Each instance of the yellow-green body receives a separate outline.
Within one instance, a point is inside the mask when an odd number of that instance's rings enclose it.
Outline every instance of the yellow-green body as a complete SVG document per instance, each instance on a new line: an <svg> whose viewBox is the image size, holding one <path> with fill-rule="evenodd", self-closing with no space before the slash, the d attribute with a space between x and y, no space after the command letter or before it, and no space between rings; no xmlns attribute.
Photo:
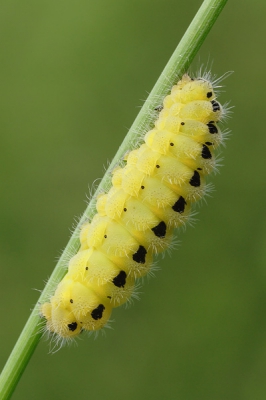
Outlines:
<svg viewBox="0 0 266 400"><path fill-rule="evenodd" d="M63 338L73 338L83 330L92 331L100 330L108 321L113 308L127 302L134 292L136 281L147 274L152 268L154 255L164 251L170 246L175 228L182 226L189 220L193 203L202 198L207 190L205 178L216 166L213 150L223 141L223 135L217 125L224 113L222 106L216 100L216 96L211 83L205 78L192 79L185 74L182 79L172 88L171 93L164 99L162 108L155 123L155 128L146 133L141 144L125 156L125 166L114 169L112 179L112 186L108 193L101 194L96 202L97 213L92 220L83 226L80 233L80 250L69 262L68 271L49 301L41 306L41 314L47 321L46 330Z"/></svg>

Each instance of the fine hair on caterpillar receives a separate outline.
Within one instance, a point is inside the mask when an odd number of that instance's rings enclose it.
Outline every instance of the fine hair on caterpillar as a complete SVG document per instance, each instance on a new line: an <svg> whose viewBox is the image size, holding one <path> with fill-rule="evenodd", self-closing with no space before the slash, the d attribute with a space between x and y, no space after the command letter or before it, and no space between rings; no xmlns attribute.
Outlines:
<svg viewBox="0 0 266 400"><path fill-rule="evenodd" d="M112 172L112 181L110 187L95 199L96 212L91 220L80 223L80 247L76 254L67 255L67 273L46 302L40 306L40 314L46 321L44 332L49 334L57 346L68 342L83 332L97 332L108 325L113 309L138 297L137 290L142 279L155 271L153 257L164 252L173 246L173 240L178 228L182 228L193 221L195 214L195 205L204 199L212 189L212 184L206 183L206 177L211 173L217 171L221 158L215 156L214 152L227 139L228 131L223 132L218 124L228 115L228 107L220 104L217 100L217 92L220 88L220 82L225 76L212 80L209 71L193 79L187 73L172 87L171 91L152 112L154 123L150 130L137 135L134 149L128 152Z"/></svg>

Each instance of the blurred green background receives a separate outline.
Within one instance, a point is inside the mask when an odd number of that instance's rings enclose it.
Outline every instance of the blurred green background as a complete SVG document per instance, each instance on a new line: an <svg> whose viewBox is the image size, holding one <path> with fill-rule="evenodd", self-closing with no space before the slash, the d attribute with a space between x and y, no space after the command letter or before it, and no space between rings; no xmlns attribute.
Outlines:
<svg viewBox="0 0 266 400"><path fill-rule="evenodd" d="M230 70L236 71L224 82L226 88L220 99L235 105L233 117L227 123L233 134L224 151L224 166L214 180L216 192L201 209L195 229L190 227L180 237L183 244L160 262L161 270L144 285L140 301L128 309L115 309L113 328L95 340L85 337L75 346L64 348L52 356L48 354L49 344L42 339L16 390L13 399L69 399L76 398L107 399L258 400L266 398L266 320L265 211L266 190L264 186L266 137L264 132L265 98L265 26L266 0L229 1L196 58L192 70L197 71L201 64L213 63L212 72L218 75ZM0 359L3 366L39 295L34 289L42 289L69 237L74 218L84 212L86 196L94 180L102 176L107 160L111 160L142 104L199 7L202 0L170 0L98 1L20 1L1 2L0 22L1 42L0 46L1 106L0 118L1 136L1 186L0 209L1 230L0 251L1 285L1 326Z"/></svg>

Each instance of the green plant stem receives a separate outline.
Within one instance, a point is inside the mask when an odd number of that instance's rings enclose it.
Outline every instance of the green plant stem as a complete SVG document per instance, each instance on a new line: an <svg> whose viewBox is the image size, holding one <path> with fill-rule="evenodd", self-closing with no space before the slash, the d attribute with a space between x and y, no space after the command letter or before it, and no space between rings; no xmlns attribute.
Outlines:
<svg viewBox="0 0 266 400"><path fill-rule="evenodd" d="M27 322L4 368L0 377L0 399L5 400L10 398L24 370L40 339L41 335L40 330L44 323L40 318L38 314L39 304L46 300L51 289L51 282L56 283L61 281L66 272L65 258L70 251L74 254L79 248L79 236L78 238L79 227L85 220L92 217L95 212L95 199L98 193L108 188L110 184L110 173L114 167L126 152L131 148L131 144L137 132L148 130L153 122L152 111L158 104L158 98L164 97L167 93L170 86L176 83L177 79L186 71L226 3L228 0L205 0L190 25L155 85L148 98L135 120L103 178L90 203L84 213L78 226L70 239L49 280Z"/></svg>

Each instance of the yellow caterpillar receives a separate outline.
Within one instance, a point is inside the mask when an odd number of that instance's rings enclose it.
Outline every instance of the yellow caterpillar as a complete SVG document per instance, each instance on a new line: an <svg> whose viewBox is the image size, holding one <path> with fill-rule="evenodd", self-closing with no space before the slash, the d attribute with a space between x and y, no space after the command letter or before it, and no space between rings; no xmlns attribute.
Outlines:
<svg viewBox="0 0 266 400"><path fill-rule="evenodd" d="M125 166L116 168L112 176L112 186L108 193L100 195L96 203L97 213L90 222L83 226L80 233L80 248L77 254L70 260L67 273L56 289L50 301L41 305L40 313L46 320L46 331L56 334L59 340L73 338L82 331L95 331L101 329L108 322L113 308L121 305L128 301L134 292L136 281L147 274L152 267L154 254L162 252L170 246L174 229L186 223L190 216L193 204L204 196L207 189L205 178L217 165L213 152L223 141L225 134L221 132L217 124L225 114L225 110L217 101L213 86L207 77L192 79L186 74L172 89L170 94L163 100L163 106L157 108L159 113L154 128L145 134L143 144L125 156Z"/></svg>

